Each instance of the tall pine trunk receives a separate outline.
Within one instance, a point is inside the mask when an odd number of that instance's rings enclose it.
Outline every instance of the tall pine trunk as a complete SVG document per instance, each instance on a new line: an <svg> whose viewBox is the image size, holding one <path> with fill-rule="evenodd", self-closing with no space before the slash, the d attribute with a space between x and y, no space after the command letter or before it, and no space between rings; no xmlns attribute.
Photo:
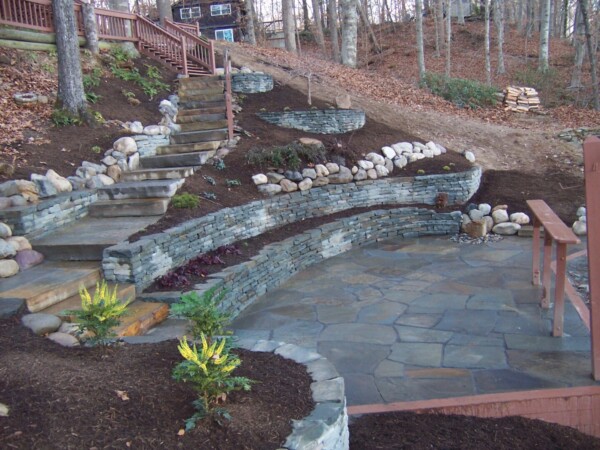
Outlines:
<svg viewBox="0 0 600 450"><path fill-rule="evenodd" d="M455 0L457 3L457 22L460 26L465 24L464 13L463 4L463 0Z"/></svg>
<svg viewBox="0 0 600 450"><path fill-rule="evenodd" d="M421 83L424 79L426 70L425 67L424 52L423 35L422 4L421 0L415 0L416 18L416 33L417 55L417 59L419 74L419 80Z"/></svg>
<svg viewBox="0 0 600 450"><path fill-rule="evenodd" d="M505 6L501 0L495 0L494 19L497 35L498 59L497 74L503 74L507 71L505 69L503 49L504 41L504 10Z"/></svg>
<svg viewBox="0 0 600 450"><path fill-rule="evenodd" d="M156 0L157 7L160 21L161 25L164 25L165 19L169 19L169 20L173 21L173 17L172 13L170 0Z"/></svg>
<svg viewBox="0 0 600 450"><path fill-rule="evenodd" d="M341 60L343 65L355 68L357 65L357 33L358 25L357 0L341 0L342 12L343 16L342 23L342 43Z"/></svg>
<svg viewBox="0 0 600 450"><path fill-rule="evenodd" d="M293 8L292 0L282 0L282 12L283 26L285 46L286 50L295 53L297 52L296 39L296 27Z"/></svg>
<svg viewBox="0 0 600 450"><path fill-rule="evenodd" d="M58 108L66 111L73 116L88 120L87 106L82 79L77 28L72 0L52 0L52 4L56 37L58 68Z"/></svg>
<svg viewBox="0 0 600 450"><path fill-rule="evenodd" d="M341 61L340 52L339 48L338 29L337 0L328 0L328 23L330 35L331 44L332 48L332 57L335 63L340 63Z"/></svg>
<svg viewBox="0 0 600 450"><path fill-rule="evenodd" d="M254 5L254 0L246 0L246 9L247 7L246 16L246 30L248 43L252 45L256 45L256 36L255 25L256 15Z"/></svg>

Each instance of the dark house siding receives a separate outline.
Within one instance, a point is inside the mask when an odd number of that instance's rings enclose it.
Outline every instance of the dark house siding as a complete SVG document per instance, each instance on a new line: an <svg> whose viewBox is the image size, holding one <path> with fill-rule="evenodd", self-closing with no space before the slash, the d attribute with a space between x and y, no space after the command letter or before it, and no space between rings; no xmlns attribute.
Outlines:
<svg viewBox="0 0 600 450"><path fill-rule="evenodd" d="M216 39L215 31L231 29L233 33L233 37L235 41L240 41L242 37L241 25L242 9L242 3L239 1L228 1L185 0L176 3L172 5L173 18L175 22L192 23L198 22L201 34L210 39ZM211 6L215 5L231 5L231 14L217 15L211 15ZM195 17L189 18L186 16L182 18L182 9L189 9L192 8L200 8L200 17ZM223 12L225 8L215 8ZM193 13L197 13L198 9L193 9ZM216 34L224 34L222 31Z"/></svg>

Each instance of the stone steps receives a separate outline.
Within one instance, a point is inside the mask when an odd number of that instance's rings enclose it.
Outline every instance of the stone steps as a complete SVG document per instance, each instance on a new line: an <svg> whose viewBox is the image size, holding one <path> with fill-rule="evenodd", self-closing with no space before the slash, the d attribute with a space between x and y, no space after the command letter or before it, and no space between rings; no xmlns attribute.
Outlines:
<svg viewBox="0 0 600 450"><path fill-rule="evenodd" d="M213 77L191 78L179 78L179 84L178 91L184 91L188 89L199 89L206 88L223 87L224 81L218 76L211 76Z"/></svg>
<svg viewBox="0 0 600 450"><path fill-rule="evenodd" d="M167 198L147 198L145 199L134 199L112 200L98 201L89 207L89 217L132 217L155 216L161 216L166 213L170 200Z"/></svg>
<svg viewBox="0 0 600 450"><path fill-rule="evenodd" d="M213 151L217 150L220 145L221 141L211 141L207 142L198 143L182 144L177 144L165 146L157 147L156 150L156 156L175 154L200 152L205 151Z"/></svg>
<svg viewBox="0 0 600 450"><path fill-rule="evenodd" d="M228 132L227 128L219 129L205 130L181 133L173 134L171 136L171 143L178 144L182 144L202 142L215 141L219 141L226 140L228 136Z"/></svg>
<svg viewBox="0 0 600 450"><path fill-rule="evenodd" d="M221 97L219 101L192 100L188 101L179 101L179 113L183 110L204 109L217 109L226 110L226 104L224 98Z"/></svg>
<svg viewBox="0 0 600 450"><path fill-rule="evenodd" d="M209 130L222 129L227 127L227 120L217 120L213 121L204 121L185 123L180 124L181 129L180 133L184 133L196 131Z"/></svg>
<svg viewBox="0 0 600 450"><path fill-rule="evenodd" d="M211 97L217 100L222 99L224 90L223 86L214 86L216 87L196 88L187 88L179 91L179 97L180 101L184 101L196 99L201 100L207 100L207 97Z"/></svg>
<svg viewBox="0 0 600 450"><path fill-rule="evenodd" d="M217 113L201 113L194 115L177 116L176 123L179 124L185 124L193 122L211 122L215 121L226 120L226 116L225 112L219 112ZM202 111L201 109L196 111Z"/></svg>
<svg viewBox="0 0 600 450"><path fill-rule="evenodd" d="M156 180L179 179L188 177L193 175L194 171L193 167L167 167L169 168L149 169L144 169L121 173L121 182L130 182L137 181Z"/></svg>
<svg viewBox="0 0 600 450"><path fill-rule="evenodd" d="M223 103L223 105L214 106L195 109L182 109L178 111L177 117L177 121L184 117L194 116L208 114L226 114L226 107Z"/></svg>
<svg viewBox="0 0 600 450"><path fill-rule="evenodd" d="M144 198L171 198L185 181L184 179L155 180L135 181L122 182L102 187L98 189L98 199L105 200L139 199ZM170 165L161 167L181 167L185 165ZM148 159L149 158L142 158L141 161Z"/></svg>
<svg viewBox="0 0 600 450"><path fill-rule="evenodd" d="M178 167L188 166L195 167L204 165L208 159L212 157L216 153L215 149L210 151L184 153L177 153L153 156L140 159L140 164L145 168L160 168L177 166Z"/></svg>
<svg viewBox="0 0 600 450"><path fill-rule="evenodd" d="M41 264L2 281L0 288L0 302L4 298L8 299L15 298L24 300L30 312L38 312L78 293L79 289L83 286L88 288L101 279L100 265L96 262L80 262L46 261Z"/></svg>
<svg viewBox="0 0 600 450"><path fill-rule="evenodd" d="M128 306L128 314L122 317L120 325L115 329L115 333L118 337L133 336L143 334L151 328L165 320L168 317L170 309L168 304L164 303L135 301Z"/></svg>

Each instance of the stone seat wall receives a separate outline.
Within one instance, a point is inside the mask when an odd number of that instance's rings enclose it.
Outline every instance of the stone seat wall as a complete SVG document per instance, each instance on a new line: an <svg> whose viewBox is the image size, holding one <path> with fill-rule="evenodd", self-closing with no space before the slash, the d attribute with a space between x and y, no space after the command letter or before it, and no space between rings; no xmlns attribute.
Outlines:
<svg viewBox="0 0 600 450"><path fill-rule="evenodd" d="M362 128L365 123L365 111L356 110L328 109L328 110L289 111L277 112L265 112L257 113L258 117L267 122L281 127L295 129L318 134L342 134Z"/></svg>

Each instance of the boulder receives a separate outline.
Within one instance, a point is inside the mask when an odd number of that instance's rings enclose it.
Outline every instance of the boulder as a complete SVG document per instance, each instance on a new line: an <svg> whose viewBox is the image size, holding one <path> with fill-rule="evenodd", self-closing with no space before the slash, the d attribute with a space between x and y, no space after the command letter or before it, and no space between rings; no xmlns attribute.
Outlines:
<svg viewBox="0 0 600 450"><path fill-rule="evenodd" d="M252 175L252 179L255 185L260 185L269 183L269 179L268 179L267 175L260 173L253 176Z"/></svg>
<svg viewBox="0 0 600 450"><path fill-rule="evenodd" d="M392 160L397 156L398 156L393 148L388 146L384 146L381 150L384 155L391 160Z"/></svg>
<svg viewBox="0 0 600 450"><path fill-rule="evenodd" d="M10 197L0 197L0 210L3 210L8 208L12 206L11 200Z"/></svg>
<svg viewBox="0 0 600 450"><path fill-rule="evenodd" d="M465 151L463 154L464 156L469 162L474 163L476 159L474 153L470 151Z"/></svg>
<svg viewBox="0 0 600 450"><path fill-rule="evenodd" d="M44 259L44 255L32 249L18 251L15 257L15 260L19 266L20 271L23 271L27 269L42 263Z"/></svg>
<svg viewBox="0 0 600 450"><path fill-rule="evenodd" d="M20 311L24 309L25 305L25 300L18 298L3 298L0 302L0 319L4 319L12 317L20 313Z"/></svg>
<svg viewBox="0 0 600 450"><path fill-rule="evenodd" d="M17 252L16 251L13 245L12 245L5 240L4 239L0 239L0 259L9 258L15 256Z"/></svg>
<svg viewBox="0 0 600 450"><path fill-rule="evenodd" d="M326 167L326 166L321 164L317 164L315 167L315 172L316 170L317 177L326 177L329 175L329 171Z"/></svg>
<svg viewBox="0 0 600 450"><path fill-rule="evenodd" d="M388 174L390 174L393 172L394 166L394 165L391 159L387 158L385 158L385 162L384 167L388 170Z"/></svg>
<svg viewBox="0 0 600 450"><path fill-rule="evenodd" d="M327 177L319 176L321 177L317 177L313 182L312 187L314 188L324 186L328 184L330 182L328 177Z"/></svg>
<svg viewBox="0 0 600 450"><path fill-rule="evenodd" d="M338 173L340 170L340 166L336 163L330 162L325 164L325 166L329 172L330 175Z"/></svg>
<svg viewBox="0 0 600 450"><path fill-rule="evenodd" d="M412 153L410 154L405 154L405 155L407 159L408 163L412 163L418 161L422 155L419 153Z"/></svg>
<svg viewBox="0 0 600 450"><path fill-rule="evenodd" d="M484 216L485 215L489 215L491 211L491 205L490 205L486 203L482 203L477 206L478 210L482 212Z"/></svg>
<svg viewBox="0 0 600 450"><path fill-rule="evenodd" d="M496 205L496 206L492 208L492 212L494 212L498 210L508 210L508 205L504 204L499 204L501 205Z"/></svg>
<svg viewBox="0 0 600 450"><path fill-rule="evenodd" d="M484 217L484 213L478 209L473 209L469 211L469 217L474 221L478 221L480 220Z"/></svg>
<svg viewBox="0 0 600 450"><path fill-rule="evenodd" d="M366 155L365 159L368 161L372 162L374 166L379 165L383 165L385 164L385 160L383 156L379 154L372 152Z"/></svg>
<svg viewBox="0 0 600 450"><path fill-rule="evenodd" d="M111 155L109 155L102 159L102 163L105 165L110 167L111 166L116 164L117 163L117 159Z"/></svg>
<svg viewBox="0 0 600 450"><path fill-rule="evenodd" d="M302 175L306 180L306 178L310 178L312 180L316 179L317 175L316 170L312 168L306 168L302 171Z"/></svg>
<svg viewBox="0 0 600 450"><path fill-rule="evenodd" d="M329 183L334 184L339 184L348 183L354 180L351 172L348 168L344 166L339 166L339 173L330 174L328 178L329 178Z"/></svg>
<svg viewBox="0 0 600 450"><path fill-rule="evenodd" d="M375 168L373 162L365 160L359 160L357 163L358 166L362 169L367 170Z"/></svg>
<svg viewBox="0 0 600 450"><path fill-rule="evenodd" d="M127 122L127 127L131 133L135 134L139 134L143 133L144 128L141 122L139 121L135 121L131 122ZM172 106L170 102L167 101L169 100L163 100L159 106L159 111L164 114L161 108L163 106L163 102L167 102L168 104ZM175 114L173 114L173 117L176 113L175 109Z"/></svg>
<svg viewBox="0 0 600 450"><path fill-rule="evenodd" d="M151 135L153 136L162 134L160 126L156 125L148 125L150 126L146 126L143 130L143 134L147 135Z"/></svg>
<svg viewBox="0 0 600 450"><path fill-rule="evenodd" d="M108 167L107 171L107 175L111 178L116 182L118 182L121 178L122 170L119 166L115 164Z"/></svg>
<svg viewBox="0 0 600 450"><path fill-rule="evenodd" d="M526 214L521 212L517 212L510 215L510 221L518 224L523 225L529 224L530 220L529 216Z"/></svg>
<svg viewBox="0 0 600 450"><path fill-rule="evenodd" d="M336 105L338 109L351 109L352 105L351 103L351 99L349 94L341 94L335 97L335 99Z"/></svg>
<svg viewBox="0 0 600 450"><path fill-rule="evenodd" d="M492 212L492 217L494 221L495 224L504 223L504 222L508 222L509 220L508 212L506 210L502 209L498 209L498 210Z"/></svg>
<svg viewBox="0 0 600 450"><path fill-rule="evenodd" d="M0 261L0 278L7 278L13 276L19 272L19 266L17 262L11 259L4 259Z"/></svg>
<svg viewBox="0 0 600 450"><path fill-rule="evenodd" d="M267 184L262 184L257 186L259 192L266 195L274 195L279 193L282 191L282 187L278 184L269 183Z"/></svg>
<svg viewBox="0 0 600 450"><path fill-rule="evenodd" d="M56 343L62 346L67 347L72 347L80 345L78 339L70 334L59 332L53 332L48 335L47 338Z"/></svg>
<svg viewBox="0 0 600 450"><path fill-rule="evenodd" d="M434 156L434 154L432 150L428 148L422 151L423 156L427 158L433 158Z"/></svg>
<svg viewBox="0 0 600 450"><path fill-rule="evenodd" d="M577 235L579 236L583 236L587 234L587 223L584 221L579 220L575 222L574 221L572 228L573 232Z"/></svg>
<svg viewBox="0 0 600 450"><path fill-rule="evenodd" d="M521 225L511 222L503 222L495 225L492 230L495 233L501 235L515 235L521 229Z"/></svg>
<svg viewBox="0 0 600 450"><path fill-rule="evenodd" d="M93 170L96 174L106 173L107 167L102 164L98 164L87 161L83 161L81 165L81 167L93 169Z"/></svg>
<svg viewBox="0 0 600 450"><path fill-rule="evenodd" d="M317 139L305 137L303 137L298 140L300 144L305 145L303 146L323 147L323 142Z"/></svg>
<svg viewBox="0 0 600 450"><path fill-rule="evenodd" d="M360 168L354 176L354 181L361 181L367 179L367 174L366 170Z"/></svg>
<svg viewBox="0 0 600 450"><path fill-rule="evenodd" d="M62 323L61 319L54 315L43 313L35 313L33 314L28 314L23 316L21 320L23 325L31 330L38 335L43 335L57 331Z"/></svg>
<svg viewBox="0 0 600 450"><path fill-rule="evenodd" d="M49 169L46 174L46 178L53 184L58 193L62 193L71 192L73 188L71 184L67 178L61 176L53 170Z"/></svg>
<svg viewBox="0 0 600 450"><path fill-rule="evenodd" d="M12 236L12 230L10 226L3 222L0 222L0 238L8 238Z"/></svg>
<svg viewBox="0 0 600 450"><path fill-rule="evenodd" d="M393 160L394 165L398 168L401 169L407 166L408 164L408 160L405 155L400 155Z"/></svg>
<svg viewBox="0 0 600 450"><path fill-rule="evenodd" d="M405 153L412 153L413 151L413 147L412 143L406 142L402 142L394 144L391 147L393 148L398 156L400 156Z"/></svg>
<svg viewBox="0 0 600 450"><path fill-rule="evenodd" d="M58 194L56 187L44 176L36 174L31 174L31 181L34 182L37 188L38 194L40 198L46 198L54 196Z"/></svg>
<svg viewBox="0 0 600 450"><path fill-rule="evenodd" d="M127 162L127 167L129 171L132 171L137 170L140 166L140 156L139 152L136 152L128 157Z"/></svg>
<svg viewBox="0 0 600 450"><path fill-rule="evenodd" d="M473 220L464 225L462 228L463 231L473 238L478 238L486 236L488 232L487 226L485 220L480 219L478 220Z"/></svg>
<svg viewBox="0 0 600 450"><path fill-rule="evenodd" d="M376 165L374 169L376 171L378 179L379 178L385 177L389 175L389 171L387 169L384 165Z"/></svg>
<svg viewBox="0 0 600 450"><path fill-rule="evenodd" d="M80 190L85 189L86 180L85 179L78 176L71 176L67 178L73 187L73 190Z"/></svg>
<svg viewBox="0 0 600 450"><path fill-rule="evenodd" d="M489 216L484 216L483 219L485 222L487 229L487 233L491 232L494 226L494 221L492 217L488 215Z"/></svg>
<svg viewBox="0 0 600 450"><path fill-rule="evenodd" d="M293 192L298 190L298 184L288 179L284 179L280 181L280 185L282 189L283 192Z"/></svg>
<svg viewBox="0 0 600 450"><path fill-rule="evenodd" d="M294 182L298 182L303 180L304 179L302 175L299 171L295 171L289 170L284 172L284 177Z"/></svg>
<svg viewBox="0 0 600 450"><path fill-rule="evenodd" d="M577 217L586 216L586 207L582 206L577 209L576 214Z"/></svg>
<svg viewBox="0 0 600 450"><path fill-rule="evenodd" d="M33 202L37 201L38 197L38 193L37 186L32 181L22 180L10 180L1 184L0 185L0 196L5 197L10 197L14 195L22 195L26 199Z"/></svg>
<svg viewBox="0 0 600 450"><path fill-rule="evenodd" d="M114 150L123 154L127 156L134 153L138 151L136 141L130 137L123 137L116 140L113 144L113 148ZM113 152L113 156L115 156Z"/></svg>
<svg viewBox="0 0 600 450"><path fill-rule="evenodd" d="M19 251L32 249L32 247L30 243L26 237L20 236L13 236L6 239L6 242L13 246L17 252Z"/></svg>
<svg viewBox="0 0 600 450"><path fill-rule="evenodd" d="M378 177L377 171L373 168L374 169L369 169L365 172L367 173L367 178L371 180L376 180Z"/></svg>
<svg viewBox="0 0 600 450"><path fill-rule="evenodd" d="M273 172L269 172L266 174L267 180L268 178L268 183L277 184L283 179L285 178L284 176L278 173Z"/></svg>
<svg viewBox="0 0 600 450"><path fill-rule="evenodd" d="M298 182L298 187L300 191L310 190L313 184L313 183L311 178L307 177L302 181L299 184Z"/></svg>

